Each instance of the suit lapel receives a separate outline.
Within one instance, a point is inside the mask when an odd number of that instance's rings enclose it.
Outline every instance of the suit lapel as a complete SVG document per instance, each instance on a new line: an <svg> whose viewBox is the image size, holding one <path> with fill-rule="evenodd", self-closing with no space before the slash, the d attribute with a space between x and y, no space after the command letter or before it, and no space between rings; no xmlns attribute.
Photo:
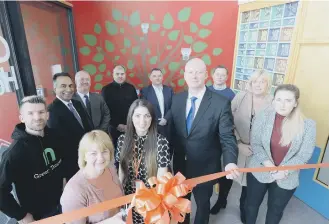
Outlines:
<svg viewBox="0 0 329 224"><path fill-rule="evenodd" d="M93 118L92 118L94 114L95 116L97 108L96 101L96 99L93 93L89 93L89 100L91 108L91 116L87 113L91 120L93 120Z"/></svg>
<svg viewBox="0 0 329 224"><path fill-rule="evenodd" d="M177 126L180 127L183 129L182 132L184 135L184 137L187 137L186 120L186 106L188 98L188 93L187 91L183 93L179 103L179 111L178 122L179 122L183 123Z"/></svg>
<svg viewBox="0 0 329 224"><path fill-rule="evenodd" d="M271 153L271 146L270 148L271 138L272 134L274 125L275 117L275 111L272 112L268 114L270 115L267 117L267 121L263 131L262 140L264 147L269 158L273 161Z"/></svg>
<svg viewBox="0 0 329 224"><path fill-rule="evenodd" d="M79 94L77 93L75 93L75 95L74 99L78 100L82 105L85 109L87 109Z"/></svg>
<svg viewBox="0 0 329 224"><path fill-rule="evenodd" d="M193 121L192 126L190 131L190 135L192 133L194 129L197 125L200 120L209 107L211 103L211 92L207 89L202 99L201 103ZM186 123L186 119L185 122ZM185 125L186 128L186 124ZM186 106L185 107L186 109Z"/></svg>
<svg viewBox="0 0 329 224"><path fill-rule="evenodd" d="M158 111L160 111L161 114L160 105L159 107L159 102L154 89L152 85L148 88L150 88L150 93L152 97L156 103Z"/></svg>
<svg viewBox="0 0 329 224"><path fill-rule="evenodd" d="M163 89L162 93L163 91L164 103L164 114L166 114L168 110L168 104L167 106L168 102L168 96L167 98L168 94L168 88L165 87L167 86L163 86Z"/></svg>

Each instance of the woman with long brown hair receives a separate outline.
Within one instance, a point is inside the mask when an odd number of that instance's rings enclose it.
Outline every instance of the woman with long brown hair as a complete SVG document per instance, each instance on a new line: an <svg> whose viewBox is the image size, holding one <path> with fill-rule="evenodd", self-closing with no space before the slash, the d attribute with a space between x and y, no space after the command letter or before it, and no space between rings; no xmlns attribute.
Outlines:
<svg viewBox="0 0 329 224"><path fill-rule="evenodd" d="M165 137L157 133L157 122L152 104L145 100L141 99L138 99L134 101L129 110L127 120L127 129L125 133L119 137L116 156L116 159L119 164L119 178L123 186L125 195L135 193L136 188L135 185L136 180L142 180L147 187L150 187L147 181L150 177L157 176L161 176L167 172L170 165L170 159L169 144ZM133 223L135 224L144 223L143 217L133 211Z"/></svg>

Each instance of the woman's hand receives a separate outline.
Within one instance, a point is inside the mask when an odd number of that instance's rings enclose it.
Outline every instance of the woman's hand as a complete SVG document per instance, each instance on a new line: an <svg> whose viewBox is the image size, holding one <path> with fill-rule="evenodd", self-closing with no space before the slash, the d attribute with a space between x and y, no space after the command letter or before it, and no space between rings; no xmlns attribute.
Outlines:
<svg viewBox="0 0 329 224"><path fill-rule="evenodd" d="M239 152L248 157L252 155L253 153L251 149L251 146L246 144L240 143L238 143Z"/></svg>
<svg viewBox="0 0 329 224"><path fill-rule="evenodd" d="M281 171L271 172L272 177L276 180L281 180L286 179L288 175L288 171L284 170Z"/></svg>

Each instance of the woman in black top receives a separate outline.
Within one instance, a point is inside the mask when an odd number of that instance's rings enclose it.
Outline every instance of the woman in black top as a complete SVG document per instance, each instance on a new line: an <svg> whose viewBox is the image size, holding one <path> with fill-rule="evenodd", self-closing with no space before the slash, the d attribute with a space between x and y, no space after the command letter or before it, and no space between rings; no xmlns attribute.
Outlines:
<svg viewBox="0 0 329 224"><path fill-rule="evenodd" d="M117 162L119 162L119 177L123 185L125 194L130 194L135 193L136 189L135 184L136 180L142 180L147 187L150 187L146 180L153 176L162 176L167 172L170 165L170 156L168 142L165 137L157 133L157 129L156 125L157 121L151 104L145 100L139 99L134 101L129 110L127 121L127 132L119 137L118 142L116 157ZM133 224L140 224L144 223L142 216L133 211Z"/></svg>

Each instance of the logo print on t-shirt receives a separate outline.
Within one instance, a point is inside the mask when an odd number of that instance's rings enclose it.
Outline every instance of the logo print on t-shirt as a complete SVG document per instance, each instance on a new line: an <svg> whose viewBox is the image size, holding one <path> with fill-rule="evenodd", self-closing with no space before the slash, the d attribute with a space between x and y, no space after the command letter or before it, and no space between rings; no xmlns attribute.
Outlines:
<svg viewBox="0 0 329 224"><path fill-rule="evenodd" d="M45 161L45 165L47 166L51 163L49 162L54 162L56 159L55 153L54 153L53 149L49 148L46 148L43 153L44 161ZM48 160L51 159L51 161Z"/></svg>

